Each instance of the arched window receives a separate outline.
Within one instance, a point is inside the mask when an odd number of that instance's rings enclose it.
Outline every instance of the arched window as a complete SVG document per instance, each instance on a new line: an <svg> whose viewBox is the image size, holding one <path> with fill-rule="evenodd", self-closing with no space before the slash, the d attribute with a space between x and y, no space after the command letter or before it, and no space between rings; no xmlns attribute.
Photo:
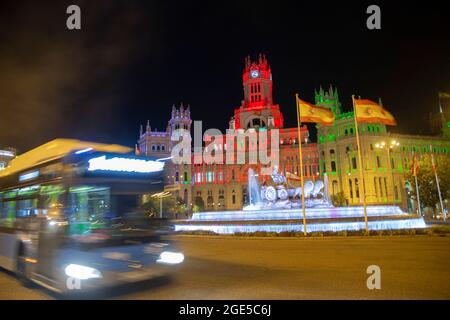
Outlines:
<svg viewBox="0 0 450 320"><path fill-rule="evenodd" d="M382 183L382 179L380 176L379 181L380 198L381 197L383 197L383 192Z"/></svg>
<svg viewBox="0 0 450 320"><path fill-rule="evenodd" d="M336 180L333 180L332 185L332 191L333 195L336 195L338 192L338 184Z"/></svg>
<svg viewBox="0 0 450 320"><path fill-rule="evenodd" d="M352 157L352 161L351 159L352 163L352 169L357 169L357 166L356 157Z"/></svg>
<svg viewBox="0 0 450 320"><path fill-rule="evenodd" d="M350 198L353 198L353 193L352 180L350 179L348 180L349 184L349 188Z"/></svg>
<svg viewBox="0 0 450 320"><path fill-rule="evenodd" d="M344 131L344 135L347 136L348 135L348 131L347 127Z"/></svg>
<svg viewBox="0 0 450 320"><path fill-rule="evenodd" d="M224 193L225 194L223 189L221 189L220 191L219 189L218 205L219 208L225 207L225 197Z"/></svg>
<svg viewBox="0 0 450 320"><path fill-rule="evenodd" d="M186 189L184 189L184 198L183 196L185 204L189 203L188 202L188 190Z"/></svg>
<svg viewBox="0 0 450 320"><path fill-rule="evenodd" d="M331 170L332 172L336 172L337 171L336 168L336 163L333 159L331 162Z"/></svg>
<svg viewBox="0 0 450 320"><path fill-rule="evenodd" d="M356 198L359 198L359 182L357 178L355 178L355 190Z"/></svg>
<svg viewBox="0 0 450 320"><path fill-rule="evenodd" d="M261 126L261 120L258 118L256 118L252 120L252 125L255 126Z"/></svg>
<svg viewBox="0 0 450 320"><path fill-rule="evenodd" d="M378 192L377 183L377 179L378 178L374 177L374 182L375 194L378 199Z"/></svg>

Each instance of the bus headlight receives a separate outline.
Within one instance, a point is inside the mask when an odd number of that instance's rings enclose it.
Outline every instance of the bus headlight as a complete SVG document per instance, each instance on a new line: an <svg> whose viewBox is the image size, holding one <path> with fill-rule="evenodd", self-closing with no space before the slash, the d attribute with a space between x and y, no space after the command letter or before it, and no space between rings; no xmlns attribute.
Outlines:
<svg viewBox="0 0 450 320"><path fill-rule="evenodd" d="M178 264L184 261L184 255L181 253L175 252L163 251L160 255L158 260L156 261L160 263L173 264Z"/></svg>
<svg viewBox="0 0 450 320"><path fill-rule="evenodd" d="M83 280L95 278L102 278L102 275L100 271L94 268L76 264L69 264L65 269L65 274L70 277L77 279Z"/></svg>

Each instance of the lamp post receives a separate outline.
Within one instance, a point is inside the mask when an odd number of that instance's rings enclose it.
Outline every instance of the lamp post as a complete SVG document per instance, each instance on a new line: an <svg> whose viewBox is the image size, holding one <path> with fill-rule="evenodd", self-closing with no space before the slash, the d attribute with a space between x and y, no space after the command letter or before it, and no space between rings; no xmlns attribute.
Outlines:
<svg viewBox="0 0 450 320"><path fill-rule="evenodd" d="M170 196L171 194L171 193L167 191L163 191L165 192L162 192L154 194L150 197L155 198L156 198L160 200L160 218L163 218L162 205L162 199Z"/></svg>
<svg viewBox="0 0 450 320"><path fill-rule="evenodd" d="M390 167L392 183L393 183L393 187L392 202L393 206L395 206L395 186L394 173L394 169L392 166L391 158L390 154L392 150L400 145L400 143L399 142L395 140L391 140L388 145L385 141L375 144L376 149L385 149L387 152L387 163L388 167Z"/></svg>

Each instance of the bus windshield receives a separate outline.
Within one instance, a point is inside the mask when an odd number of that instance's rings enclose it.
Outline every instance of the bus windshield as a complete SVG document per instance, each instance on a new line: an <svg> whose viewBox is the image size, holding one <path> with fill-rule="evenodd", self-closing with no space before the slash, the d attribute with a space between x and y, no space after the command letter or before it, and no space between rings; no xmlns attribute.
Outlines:
<svg viewBox="0 0 450 320"><path fill-rule="evenodd" d="M136 194L114 194L109 187L91 186L77 186L69 189L68 217L70 224L79 226L82 232L87 230L110 228L114 228L126 226L131 227L147 227L151 217L147 212L139 208L139 196Z"/></svg>

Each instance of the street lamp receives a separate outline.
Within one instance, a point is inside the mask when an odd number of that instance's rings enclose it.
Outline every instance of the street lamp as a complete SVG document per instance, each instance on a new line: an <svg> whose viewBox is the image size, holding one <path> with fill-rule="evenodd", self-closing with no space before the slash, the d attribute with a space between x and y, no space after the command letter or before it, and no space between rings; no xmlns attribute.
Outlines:
<svg viewBox="0 0 450 320"><path fill-rule="evenodd" d="M162 199L170 196L171 194L171 193L167 191L163 191L165 192L162 192L151 195L152 198L155 198L160 200L160 218L163 218L162 205Z"/></svg>
<svg viewBox="0 0 450 320"><path fill-rule="evenodd" d="M385 141L383 141L374 145L378 149L385 149L387 152L387 164L391 169L391 177L393 185L393 199L392 202L394 207L395 205L395 188L394 171L391 160L390 153L393 149L400 146L399 142L395 140L391 140L387 145Z"/></svg>

